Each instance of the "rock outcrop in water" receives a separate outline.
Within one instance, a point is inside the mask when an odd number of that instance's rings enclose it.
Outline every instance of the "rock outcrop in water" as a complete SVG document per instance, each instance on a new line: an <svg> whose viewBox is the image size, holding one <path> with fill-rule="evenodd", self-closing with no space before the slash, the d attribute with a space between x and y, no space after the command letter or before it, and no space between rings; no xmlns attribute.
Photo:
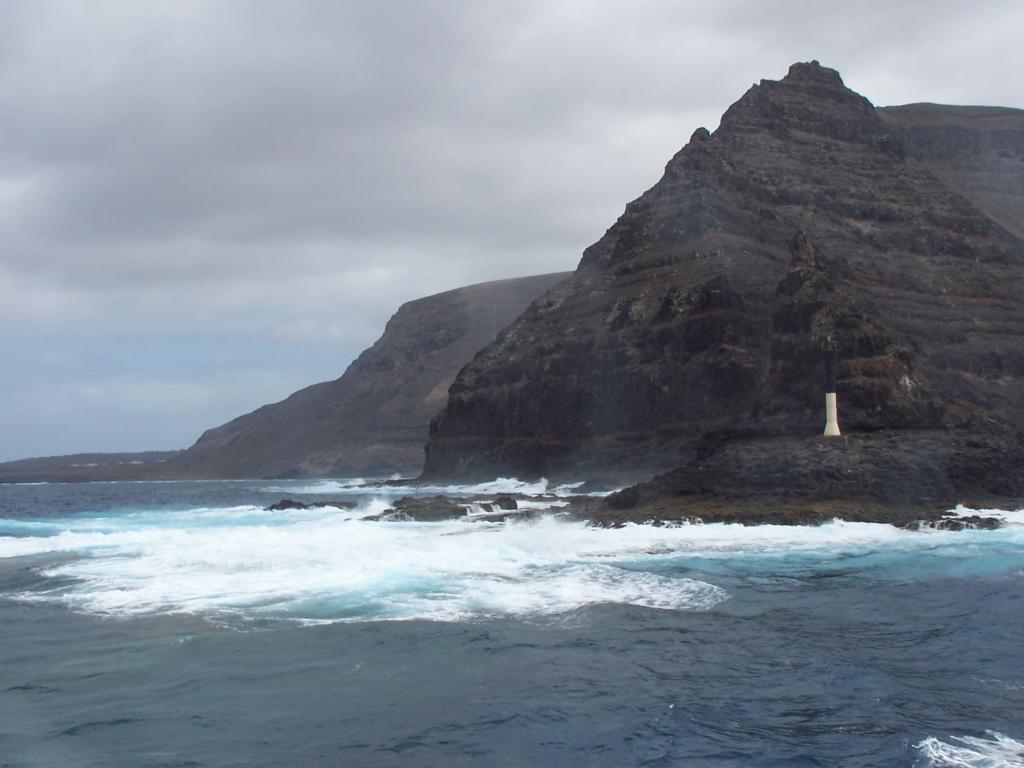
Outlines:
<svg viewBox="0 0 1024 768"><path fill-rule="evenodd" d="M466 287L405 303L389 321L382 337L352 363L341 378L302 389L283 401L266 406L204 433L193 446L168 464L174 475L184 477L356 476L365 475L415 474L421 468L429 421L445 403L448 387L461 367L534 299L568 276L564 273L497 281Z"/></svg>
<svg viewBox="0 0 1024 768"><path fill-rule="evenodd" d="M575 503L579 514L600 524L691 519L707 522L814 524L838 517L848 521L883 522L907 526L940 523L944 512L969 499L973 506L1000 506L1022 495L1019 473L1024 446L1020 436L996 430L982 436L965 430L930 429L853 432L841 438L782 436L763 438L718 440L711 436L702 443L695 458L683 466L603 499Z"/></svg>
<svg viewBox="0 0 1024 768"><path fill-rule="evenodd" d="M977 190L958 190L938 166L947 161L906 110L880 113L864 98L845 87L837 72L814 63L795 64L782 81L761 81L728 109L714 134L700 128L667 166L659 183L632 203L599 241L585 251L575 275L537 301L461 372L451 388L448 405L432 425L425 474L432 477L589 476L635 477L683 465L683 469L638 492L632 507L673 494L707 498L728 492L773 497L784 504L786 485L804 483L805 499L865 497L849 466L887 470L867 492L881 503L920 504L932 482L931 498L975 492L1019 493L1024 490L1019 432L1024 418L1024 247L1014 228L1021 219L994 216L995 198ZM823 423L822 345L830 341L839 347L840 423L850 437L815 443Z"/></svg>

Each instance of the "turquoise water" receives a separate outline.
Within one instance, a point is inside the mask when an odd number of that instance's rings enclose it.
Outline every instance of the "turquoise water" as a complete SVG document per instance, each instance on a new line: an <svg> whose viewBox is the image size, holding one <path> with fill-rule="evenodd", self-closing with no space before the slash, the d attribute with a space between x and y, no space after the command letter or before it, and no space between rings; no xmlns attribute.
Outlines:
<svg viewBox="0 0 1024 768"><path fill-rule="evenodd" d="M816 528L708 526L603 530L552 515L532 522L380 523L361 519L387 507L388 495L357 482L234 482L0 486L0 765L558 765L1024 765L1024 513L1001 512L1008 524L998 531L920 532L837 521ZM353 500L357 508L269 512L264 508L281 497ZM472 490L540 492L544 485L498 481Z"/></svg>

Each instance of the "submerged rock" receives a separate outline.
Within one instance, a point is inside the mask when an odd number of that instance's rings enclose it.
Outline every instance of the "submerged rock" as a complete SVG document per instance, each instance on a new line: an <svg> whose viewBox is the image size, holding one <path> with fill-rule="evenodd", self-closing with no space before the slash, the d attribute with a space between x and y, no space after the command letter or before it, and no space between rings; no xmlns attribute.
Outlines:
<svg viewBox="0 0 1024 768"><path fill-rule="evenodd" d="M904 526L911 530L930 530L951 531L974 530L995 530L1005 526L1005 522L996 517L976 516L959 516L957 517L945 517L935 520L923 520L915 521Z"/></svg>
<svg viewBox="0 0 1024 768"><path fill-rule="evenodd" d="M493 498L478 499L437 496L430 498L404 497L394 502L390 508L379 514L363 518L364 520L397 522L404 521L433 522L464 519L473 522L503 522L515 519L528 519L549 513L554 510L533 508L519 509L519 503L514 496L506 494Z"/></svg>
<svg viewBox="0 0 1024 768"><path fill-rule="evenodd" d="M480 523L485 522L490 523L507 522L519 520L528 520L551 515L560 515L562 510L556 509L516 509L518 510L494 511L476 514L468 519L472 522Z"/></svg>
<svg viewBox="0 0 1024 768"><path fill-rule="evenodd" d="M269 511L302 510L320 508L354 509L357 505L351 501L328 501L304 502L291 499L283 499L266 508Z"/></svg>
<svg viewBox="0 0 1024 768"><path fill-rule="evenodd" d="M430 498L405 497L395 501L389 509L380 514L364 518L368 520L433 522L464 518L469 512L468 502L457 501L441 496Z"/></svg>

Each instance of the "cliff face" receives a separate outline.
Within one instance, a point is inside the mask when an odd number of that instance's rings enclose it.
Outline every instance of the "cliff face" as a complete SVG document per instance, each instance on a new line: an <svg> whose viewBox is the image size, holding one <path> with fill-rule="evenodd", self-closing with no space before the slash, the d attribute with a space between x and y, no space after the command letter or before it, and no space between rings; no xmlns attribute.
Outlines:
<svg viewBox="0 0 1024 768"><path fill-rule="evenodd" d="M468 286L404 304L389 321L381 338L352 363L341 378L302 389L283 401L266 406L204 433L192 447L169 463L169 471L178 476L201 477L336 476L415 474L421 468L429 421L445 403L448 388L459 369L538 296L568 276L565 272Z"/></svg>
<svg viewBox="0 0 1024 768"><path fill-rule="evenodd" d="M586 250L574 276L537 301L458 375L447 406L432 424L425 471L427 476L641 474L682 464L695 456L702 435L777 436L817 433L823 421L821 345L834 342L839 348L840 421L846 431L980 427L1019 419L1023 400L1024 248L1019 238L937 177L923 151L924 142L845 86L836 72L814 63L794 65L782 81L761 81L728 110L713 135L701 128L667 166L661 181L634 202L596 244Z"/></svg>
<svg viewBox="0 0 1024 768"><path fill-rule="evenodd" d="M955 190L969 199L983 212L1018 237L1024 239L1024 110L998 107L952 106L922 103L878 109L883 121L902 130L907 157L921 164Z"/></svg>

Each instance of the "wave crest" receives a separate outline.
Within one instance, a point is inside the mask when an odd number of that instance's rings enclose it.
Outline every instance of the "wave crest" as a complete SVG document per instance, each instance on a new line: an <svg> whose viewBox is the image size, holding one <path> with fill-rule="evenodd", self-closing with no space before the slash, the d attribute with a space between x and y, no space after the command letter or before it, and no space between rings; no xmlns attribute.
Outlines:
<svg viewBox="0 0 1024 768"><path fill-rule="evenodd" d="M964 736L954 736L945 741L935 737L928 737L916 745L920 758L915 764L924 768L1024 768L1024 743L989 729L987 738Z"/></svg>

